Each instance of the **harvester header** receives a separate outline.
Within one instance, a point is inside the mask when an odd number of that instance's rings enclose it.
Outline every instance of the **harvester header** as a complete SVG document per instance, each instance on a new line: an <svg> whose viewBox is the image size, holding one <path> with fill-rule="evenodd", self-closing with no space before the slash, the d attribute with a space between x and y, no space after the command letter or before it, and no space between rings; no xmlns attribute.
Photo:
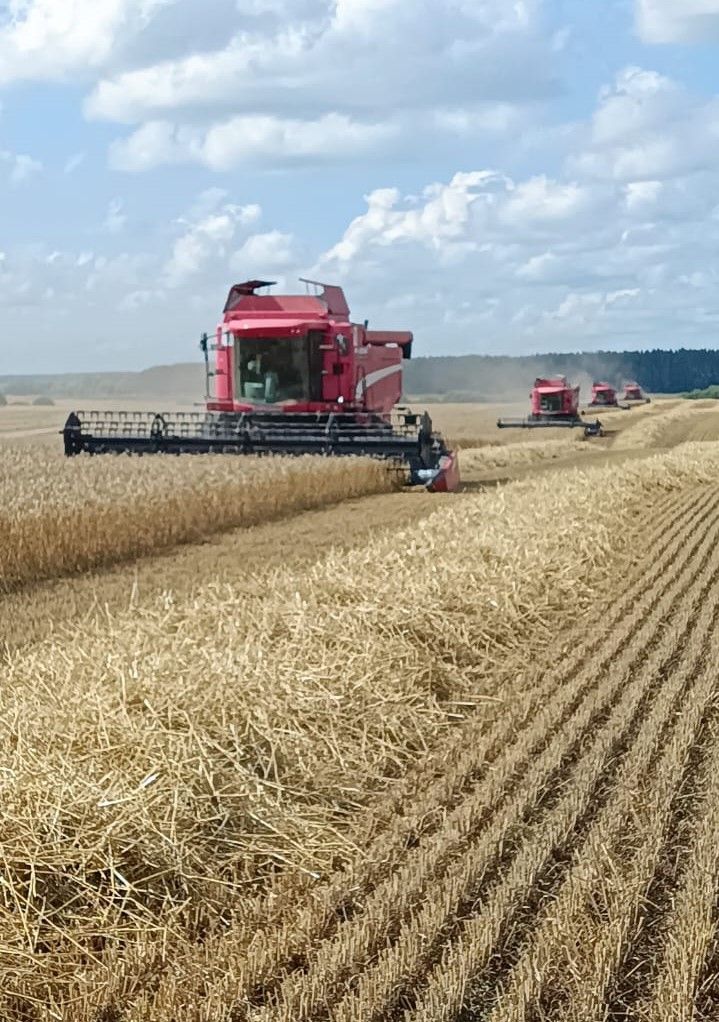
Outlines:
<svg viewBox="0 0 719 1022"><path fill-rule="evenodd" d="M312 454L373 456L405 464L409 481L436 490L455 489L459 483L457 457L433 429L429 416L400 408L403 361L411 357L413 334L408 331L370 331L367 323L351 323L349 307L341 287L303 280L307 294L257 293L271 287L273 282L255 279L231 286L212 343L206 334L201 341L207 376L205 413L71 413L64 430L65 453L123 451L131 453L177 453Z"/></svg>
<svg viewBox="0 0 719 1022"><path fill-rule="evenodd" d="M580 387L571 385L564 375L536 378L530 394L531 408L530 415L526 418L497 419L497 428L520 428L525 429L559 427L570 428L580 427L586 436L601 435L601 424L598 420L594 423L584 421L579 412Z"/></svg>

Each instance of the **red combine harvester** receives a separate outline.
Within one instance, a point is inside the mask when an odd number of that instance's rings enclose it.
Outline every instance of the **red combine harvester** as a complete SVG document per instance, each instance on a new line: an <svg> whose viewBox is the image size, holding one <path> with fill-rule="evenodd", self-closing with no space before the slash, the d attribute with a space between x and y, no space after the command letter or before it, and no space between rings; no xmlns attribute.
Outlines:
<svg viewBox="0 0 719 1022"><path fill-rule="evenodd" d="M549 378L537 378L530 394L531 404L531 412L529 418L519 419L498 419L497 424L498 428L521 428L525 429L555 427L582 428L586 437L601 435L602 430L600 421L587 422L580 416L579 407L580 388L571 386L563 375Z"/></svg>
<svg viewBox="0 0 719 1022"><path fill-rule="evenodd" d="M619 407L616 391L609 383L603 382L594 382L592 386L591 398L588 407Z"/></svg>
<svg viewBox="0 0 719 1022"><path fill-rule="evenodd" d="M643 403L650 403L650 398L644 395L639 385L635 382L626 382L624 388L623 400L628 402Z"/></svg>
<svg viewBox="0 0 719 1022"><path fill-rule="evenodd" d="M191 412L72 412L63 429L65 455L108 453L213 453L302 455L307 454L372 456L406 466L408 482L436 492L457 490L459 483L458 458L432 428L431 417L398 407L402 391L402 363L411 356L413 336L408 332L372 331L350 321L350 312L342 288L303 280L309 291L303 295L257 294L273 282L253 280L231 287L212 345L205 334L201 342L207 373L206 411ZM210 369L209 349L214 350L214 369Z"/></svg>

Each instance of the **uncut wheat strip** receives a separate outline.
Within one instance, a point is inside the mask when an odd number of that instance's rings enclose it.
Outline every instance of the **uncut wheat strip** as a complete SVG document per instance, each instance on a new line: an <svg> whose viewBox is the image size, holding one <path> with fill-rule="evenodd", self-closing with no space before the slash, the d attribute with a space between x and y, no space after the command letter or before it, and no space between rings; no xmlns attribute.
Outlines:
<svg viewBox="0 0 719 1022"><path fill-rule="evenodd" d="M692 710L679 716L679 726L669 746L665 747L651 785L642 783L645 745L637 741L630 751L627 763L616 786L617 797L606 805L597 819L556 899L545 907L526 953L512 972L506 989L491 1016L492 1022L516 1022L529 1018L543 1000L562 992L560 1000L570 1004L577 1003L582 979L582 964L591 950L582 941L597 939L596 920L589 908L610 875L616 883L610 851L614 849L618 863L626 849L627 827L640 827L645 813L650 820L647 842L641 846L649 858L652 840L660 843L659 825L666 825L667 793L677 782L676 767L689 747L707 700L711 695L711 683L705 670L696 683L696 699L688 700ZM698 652L684 660L670 676L673 689L679 692L704 661L706 650L700 647L706 644L717 614L716 600L705 601L698 618L693 620L691 611L685 610L682 616L700 646ZM654 742L663 738L661 723L669 709L665 696L655 704L650 718ZM599 949L589 962L599 968L607 969L607 946L602 935L609 930L616 939L617 935L610 918L607 928L599 931ZM705 573L696 597L698 601L712 590L711 578ZM673 627L670 640L675 648L682 648L687 639ZM638 816L635 809L638 791L647 792L647 802ZM711 570L716 571L716 555L711 562ZM597 979L595 989L605 989ZM661 643L666 647L668 635Z"/></svg>
<svg viewBox="0 0 719 1022"><path fill-rule="evenodd" d="M396 478L377 462L354 458L351 465L343 459L269 459L264 465L256 459L234 473L207 465L202 456L188 456L190 463L176 458L177 472L171 475L160 461L157 482L143 487L148 477L119 475L128 485L125 493L118 492L115 478L102 471L93 485L91 472L80 477L74 503L63 493L55 502L50 494L38 509L11 511L5 503L0 518L0 588L9 591L38 580L115 562L235 527L252 525L301 510L326 506L351 497L389 491L397 486ZM32 476L24 482L31 490L36 481ZM53 475L60 481L58 467Z"/></svg>
<svg viewBox="0 0 719 1022"><path fill-rule="evenodd" d="M300 951L313 939L311 935L333 921L339 899L361 894L361 875L358 869L352 876L341 876L338 880L339 890L330 890L327 898L314 895L302 908L306 922L293 918L298 901L307 896L296 882L287 877L280 882L279 919L271 892L269 901L260 900L256 910L249 913L249 924L261 925L263 914L265 925L256 933L249 956L242 951L247 941L234 931L232 940L212 941L209 946L193 953L190 964L195 976L215 973L213 1000L220 1004L235 994L249 993L259 983L274 975L284 956ZM393 826L388 843L375 844L369 866L376 873L392 850L392 843L399 847L404 844L408 830L396 815L404 800L388 805L389 821ZM192 977L174 969L164 977L153 1003L158 1012L162 1003L175 1003ZM695 515L688 522L676 514L675 497L670 497L656 534L649 537L654 543L662 533L666 521L676 521L677 532L684 523L693 536L692 524L709 513L714 504L705 505L714 498L710 494L700 504ZM428 804L420 805L410 821L412 827L427 813L437 809L433 796ZM463 763L471 769L476 765L476 756L467 754L466 743L462 738L458 744ZM448 774L443 761L439 770L439 783L444 791L445 779L452 781L454 773ZM673 558L682 544L673 531L674 541L666 541L671 551L666 557ZM545 685L547 695L556 687L554 678ZM636 593L631 587L626 594L626 600L631 603ZM503 729L499 733L498 740L506 739L511 734ZM461 786L453 782L450 786L449 797ZM661 547L658 552L657 567L661 567L663 554ZM367 836L371 835L373 824L368 817ZM360 829L358 845L364 844L363 833ZM647 583L645 579L637 585L637 592ZM620 621L624 612L621 605L617 610ZM384 811L385 803L378 808Z"/></svg>
<svg viewBox="0 0 719 1022"><path fill-rule="evenodd" d="M387 1017L397 1003L398 991L403 990L416 996L416 987L425 968L430 965L438 950L433 935L441 933L444 926L454 927L463 916L462 903L471 905L482 865L475 860L466 869L460 881L449 894L444 883L437 885L431 895L440 906L440 910L430 903L405 930L405 941L400 940L367 972L361 975L355 989L333 1013L333 1022L367 1022L371 1019ZM587 808L591 805L599 764L606 764L610 753L627 733L633 713L646 698L662 669L671 657L677 636L692 629L692 614L701 598L688 595L682 622L676 627L668 629L659 646L650 652L641 670L641 679L626 689L621 701L597 739L601 752L598 759L591 757L596 748L593 744L589 759L582 757L571 773L576 790L583 792L581 805ZM674 691L673 700L661 699L657 713L664 720L686 682L685 676L680 679L674 678L668 683L669 691ZM514 904L521 904L532 888L521 887L514 892ZM650 732L656 739L654 714L650 713ZM488 912L496 926L499 922L495 907ZM572 816L572 823L563 832L570 835L578 820ZM646 717L639 734L646 733ZM538 827L540 836L544 831L543 820ZM537 861L532 853L529 861Z"/></svg>
<svg viewBox="0 0 719 1022"><path fill-rule="evenodd" d="M511 829L537 797L548 776L555 770L595 715L613 695L608 691L587 695L557 734L553 735L564 710L581 695L582 687L597 677L597 670L594 664L589 671L574 678L572 685L562 686L548 708L534 716L530 732L516 742L494 765L491 773L482 784L477 785L445 820L440 830L406 856L401 869L362 900L360 912L353 914L351 921L340 927L333 942L321 945L315 954L309 954L302 972L284 983L280 995L284 1002L283 1009L289 1016L299 1018L299 1002L310 1012L329 1003L335 991L341 990L346 978L364 966L379 945L386 943L386 936L426 893L428 887L451 858L457 855L481 825L489 826L494 810L498 808L519 763L527 760L533 763L533 784L520 782L502 819L504 830ZM674 591L666 593L662 606L655 603L655 613L668 612ZM645 638L658 626L656 615L644 628ZM642 648L639 634L630 657ZM464 736L471 748L476 744L470 736ZM315 996L309 997L306 988L311 985ZM542 751L551 734L552 742ZM325 978L321 984L316 973Z"/></svg>
<svg viewBox="0 0 719 1022"><path fill-rule="evenodd" d="M527 442L526 443L475 448L463 446L461 457L462 469L470 472L485 471L498 468L513 468L559 458L572 454L593 453L592 446L574 437L566 437L558 440Z"/></svg>
<svg viewBox="0 0 719 1022"><path fill-rule="evenodd" d="M697 416L710 407L707 402L698 402L689 407L684 403L669 409L658 406L651 412L645 415L637 422L624 429L614 441L613 446L622 449L633 447L643 447L651 445L669 427L677 422Z"/></svg>
<svg viewBox="0 0 719 1022"><path fill-rule="evenodd" d="M715 780L719 771L719 740L716 731L710 733L708 754L702 765L699 782L704 794L696 810L687 839L681 878L673 898L673 907L665 924L665 942L661 951L651 992L636 1009L637 1017L650 1022L663 1022L667 1019L677 1022L691 1022L695 1017L695 1001L700 985L708 954L716 934L715 910L716 906L717 877L719 873L719 800L716 793Z"/></svg>

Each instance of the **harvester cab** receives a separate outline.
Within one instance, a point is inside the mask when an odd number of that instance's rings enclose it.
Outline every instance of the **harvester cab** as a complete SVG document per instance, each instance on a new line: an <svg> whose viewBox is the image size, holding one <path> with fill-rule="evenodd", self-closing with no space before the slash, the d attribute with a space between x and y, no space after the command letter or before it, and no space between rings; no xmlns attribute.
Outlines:
<svg viewBox="0 0 719 1022"><path fill-rule="evenodd" d="M624 388L623 400L627 402L638 403L650 403L650 398L644 395L639 385L635 382L626 382Z"/></svg>
<svg viewBox="0 0 719 1022"><path fill-rule="evenodd" d="M405 466L407 482L436 491L457 489L459 482L458 458L432 426L428 413L418 415L400 406L403 362L411 357L413 334L406 331L370 331L367 323L353 324L342 288L303 279L307 293L287 295L267 293L273 281L252 280L231 286L213 341L205 334L200 341L207 375L206 411L178 413L72 412L63 431L66 454L119 452L136 453L166 453L307 454L372 456Z"/></svg>
<svg viewBox="0 0 719 1022"><path fill-rule="evenodd" d="M616 390L608 382L594 382L592 385L591 398L589 403L589 407L619 407L618 403Z"/></svg>
<svg viewBox="0 0 719 1022"><path fill-rule="evenodd" d="M579 409L580 388L572 386L565 376L537 377L530 394L531 412L527 418L499 418L496 426L501 429L510 428L530 429L555 427L574 428L580 427L586 437L603 435L600 421L587 422L582 418Z"/></svg>

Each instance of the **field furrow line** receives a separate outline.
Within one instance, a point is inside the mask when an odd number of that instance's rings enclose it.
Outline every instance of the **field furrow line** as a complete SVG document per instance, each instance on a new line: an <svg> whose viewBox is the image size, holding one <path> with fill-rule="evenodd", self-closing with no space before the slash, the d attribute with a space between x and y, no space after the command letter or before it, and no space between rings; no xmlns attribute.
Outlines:
<svg viewBox="0 0 719 1022"><path fill-rule="evenodd" d="M714 729L717 706L714 701L702 723L700 731L683 768L681 779L674 792L671 814L672 823L658 856L653 875L644 895L644 905L639 916L635 933L607 994L607 1010L619 1015L629 1014L633 1017L644 1008L648 1010L652 1002L651 992L656 983L663 953L669 946L676 894L689 876L686 871L701 822L705 820L709 805L706 795L706 763L714 747L708 736ZM696 968L702 965L703 955Z"/></svg>
<svg viewBox="0 0 719 1022"><path fill-rule="evenodd" d="M567 836L579 826L581 832L586 831L601 805L606 805L610 790L605 777L602 792L601 778L593 778L591 771L566 782L571 786L567 801L575 813L586 812L586 819L580 822L574 814L570 822L560 814L538 822L535 835L536 845L525 846L506 877L483 907L478 922L485 941L484 954L488 956L501 933L508 928L516 941L516 924L513 919L514 911L535 896L533 888L538 885L543 895L556 888L568 864ZM413 1003L422 987L421 973L417 970L408 984L402 977L403 973L392 976L394 986L386 987L397 1004L399 987L405 1005ZM652 686L659 668L672 656L665 641L651 658L654 662L645 677L646 686L640 696L645 711L649 701L657 698ZM447 930L459 930L458 918L478 919L471 904L468 912L463 905L454 905ZM363 1014L356 998L346 1019L387 1018L389 1014L386 1004L376 1009L373 1016ZM419 1017L428 1020L435 1017L436 1002L429 1011L421 1004ZM447 1006L455 986L444 991L439 1001ZM607 777L611 779L620 750L614 749L615 764L608 767ZM634 737L636 722L632 731L624 731L626 746ZM691 630L691 610L683 622ZM426 935L426 927L418 922L416 929ZM545 876L545 865L555 868L553 877L551 867ZM499 1011L497 1019L510 1017ZM369 989L365 989L365 1000L370 996ZM439 1017L452 1018L451 1013ZM558 846L557 835L563 839ZM487 941L487 935L495 939Z"/></svg>
<svg viewBox="0 0 719 1022"><path fill-rule="evenodd" d="M655 910L646 897L660 862L664 844L681 821L684 809L676 795L680 792L682 780L696 766L691 761L692 747L699 739L704 714L714 712L716 678L712 666L719 648L719 641L714 640L719 611L715 605L713 614L708 611L709 631L699 652L692 656L689 669L694 677L700 676L688 698L692 702L689 710L681 709L676 730L672 736L660 770L654 776L650 791L647 785L639 790L640 812L634 812L621 843L608 852L608 841L593 847L585 858L596 868L600 887L595 900L606 923L597 931L596 919L583 918L575 931L585 957L575 960L572 980L566 992L560 1018L564 1022L582 1022L612 1008L610 992L622 968L633 970L632 947L647 919ZM607 883L608 864L614 875L611 883ZM662 1017L674 1019L679 1017L670 1013ZM625 978L625 987L631 979Z"/></svg>
<svg viewBox="0 0 719 1022"><path fill-rule="evenodd" d="M376 842L372 850L372 861L386 866L393 853L403 871L415 869L411 851L407 854L408 836L416 849L421 837L423 843L432 835L427 832L426 821L430 819L448 828L455 821L446 819L446 813L459 805L456 817L460 824L458 840L464 840L482 820L465 821L468 805L476 805L475 816L482 805L487 816L497 800L507 793L510 781L521 779L518 768L529 764L555 729L560 726L566 714L572 712L583 695L581 687L576 691L567 687L546 671L543 664L537 673L544 676L548 705L540 713L541 723L539 727L536 714L530 718L534 740L527 744L512 723L503 718L499 721L498 734L487 736L494 739L489 747L481 744L485 736L474 736L468 741L466 733L461 736L462 750L440 750L440 785L443 797L440 803L435 790L423 799L409 817L405 806L398 804L395 811L401 810L399 841L395 839L392 847ZM676 515L675 501L669 501L668 511L675 526L665 548L666 557L657 550L656 571L668 570L679 552L689 557L701 541L701 532L694 533L696 546L687 546L682 534L682 526L700 523L716 512L716 494L712 493L698 501L699 508L690 507L684 516ZM360 926L376 902L395 905L394 897L387 899L382 888L374 898L370 897L372 892L358 884L358 876L338 879L345 884L345 893L354 900L348 907L348 897L339 907L344 927L337 920L340 932L338 940L347 940L346 926L351 921ZM295 921L286 936L291 944L301 933L305 948L310 947L314 935L308 925L298 927ZM260 967L265 976L278 972L276 944L273 940L267 949L275 961L264 961ZM613 633L614 645L606 651L606 664L616 655L618 646L632 637L631 627L625 634ZM293 963L300 976L311 966L316 969L317 959L306 957ZM327 935L326 918L337 919L338 907L336 901L327 905L322 921ZM595 664L580 680L585 684L593 686L596 682L597 669ZM272 992L270 984L250 999L255 1003ZM640 603L650 606L654 598L645 592L640 595ZM487 769L499 753L502 757L488 776ZM589 654L607 638L598 638L590 646ZM416 821L425 821L425 830L419 835ZM637 593L631 586L626 595L631 602ZM666 595L666 614L671 613L669 600L673 590ZM654 627L648 624L644 633L651 638ZM413 873L413 890L417 891L418 873ZM415 855L426 857L424 843ZM398 880L390 875L388 882L396 887ZM409 895L403 880L402 887L405 898ZM447 771L446 762L456 765ZM467 779L473 779L473 788L467 784ZM360 904L360 911L354 911L354 904ZM319 910L315 902L313 915ZM579 663L586 658L578 655ZM483 787L476 787L481 779ZM334 916L328 915L334 908ZM378 935L384 937L380 928ZM280 946L289 946L282 941ZM321 954L326 952L321 945Z"/></svg>
<svg viewBox="0 0 719 1022"><path fill-rule="evenodd" d="M717 798L715 779L719 773L719 708L714 698L709 718L696 746L697 756L690 758L684 772L684 783L675 796L675 813L684 817L681 843L669 842L674 870L670 872L671 886L661 866L657 871L664 897L658 897L651 887L645 899L648 909L645 916L654 917L658 905L667 910L660 920L661 926L650 918L642 920L642 931L650 929L654 921L654 939L637 948L636 937L626 961L622 964L622 981L608 1004L616 1006L616 1011L647 1022L662 1022L665 1018L674 1022L691 1022L704 1016L694 1010L708 958L716 934L717 877L719 876L719 798ZM639 970L642 984L635 979ZM677 879L671 873L681 870Z"/></svg>
<svg viewBox="0 0 719 1022"><path fill-rule="evenodd" d="M453 842L455 852L460 852L473 832L484 824L484 792L474 792L478 806L463 806L455 819L424 852L425 862L408 862L389 890L379 890L370 905L377 912L376 927L367 925L366 917L372 918L369 901L355 931L344 928L340 933L339 947L324 946L307 977L299 976L295 983L285 982L282 1006L275 1016L270 1008L268 1018L297 1019L309 1011L308 1017L327 1017L319 1006L327 1004L357 967L367 963L380 940L388 940L387 926L392 914L406 901L409 890L414 896L394 947L359 982L358 995L350 997L351 1001L365 1001L363 994L377 982L371 973L383 969L392 988L404 973L401 967L389 968L389 958L394 955L395 963L406 962L405 944L412 941L413 930L426 934L428 921L421 912L417 919L411 911L424 894L441 899L444 889L450 896L448 904L455 904L459 886L465 888L480 874L490 869L492 850L501 849L521 822L523 816L547 788L555 788L558 781L551 773L566 768L585 730L597 725L597 713L608 715L613 700L626 682L626 670L614 674L614 686L593 700L588 698L561 732L561 738L549 744L538 761L523 791L512 791L513 801L504 817L484 833L477 849L454 865L442 881L439 890L428 882L434 880L437 872L428 866L431 853L438 858L437 866L442 866L448 855L441 842ZM642 629L645 647L649 647L656 635L662 612L670 612L677 588L687 590L695 574L696 563L704 559L713 537L705 536L690 561L690 566L657 604L653 620ZM611 716L615 722L612 729L601 733L601 755L605 756L623 732L615 715ZM634 711L643 695L625 687L625 700L620 705L625 727L628 710L624 702L635 700ZM355 1018L347 1000L331 1017ZM326 983L321 982L322 965L334 961ZM635 661L639 648L631 644L627 662Z"/></svg>
<svg viewBox="0 0 719 1022"><path fill-rule="evenodd" d="M631 747L615 785L616 797L606 803L585 843L576 852L575 861L556 898L545 902L525 939L526 951L508 977L504 991L490 1016L491 1022L526 1022L547 1017L557 1018L559 1010L570 1011L569 1018L585 1019L598 1017L591 1011L600 1011L611 975L611 953L616 954L623 929L631 919L629 910L614 929L607 915L607 905L620 878L618 871L622 855L628 856L630 839L646 819L647 834L634 838L648 859L671 820L671 796L680 779L677 772L690 750L715 683L705 667L719 613L719 594L709 601L719 558L713 557L694 590L694 607L683 609L681 622L664 637L669 656L659 673L669 676L669 682L656 694L648 720ZM648 761L659 751L658 766L647 776ZM676 717L675 733L665 738L666 725ZM593 1002L591 1008L580 1000L588 989ZM689 641L696 651L680 659ZM584 984L585 972L593 973L593 984ZM469 1018L484 1018L486 1013L476 1010ZM631 892L622 888L625 904ZM691 712L676 712L687 704ZM601 1000L595 996L601 985Z"/></svg>
<svg viewBox="0 0 719 1022"><path fill-rule="evenodd" d="M698 548L705 523L716 515L717 488L701 486L692 491L669 494L654 506L643 540L655 554L648 569L629 579L627 587L609 609L603 625L612 635L593 632L588 642L584 623L569 633L562 675L558 680L553 665L538 663L527 678L527 698L517 698L489 728L485 720L463 726L451 735L449 745L437 750L370 813L363 813L352 835L359 849L370 848L349 868L322 885L301 876L285 874L273 885L267 898L260 895L228 937L218 936L166 971L153 995L143 996L127 1018L142 1019L158 1005L186 996L186 988L203 970L214 975L210 990L204 982L197 991L211 1017L212 1007L231 1002L238 1021L265 1002L275 1003L280 980L313 971L314 953L356 917L359 924L373 890L404 865L407 855L441 827L445 819L495 768L495 760L515 747L523 748L525 732L534 725L538 707L555 712L556 728L582 697L583 689L566 693L564 683L600 649L605 666L631 642L636 628L627 619L632 606L648 613L653 605L652 584ZM582 680L585 688L597 683L595 664ZM663 605L665 612L671 614L671 586Z"/></svg>

